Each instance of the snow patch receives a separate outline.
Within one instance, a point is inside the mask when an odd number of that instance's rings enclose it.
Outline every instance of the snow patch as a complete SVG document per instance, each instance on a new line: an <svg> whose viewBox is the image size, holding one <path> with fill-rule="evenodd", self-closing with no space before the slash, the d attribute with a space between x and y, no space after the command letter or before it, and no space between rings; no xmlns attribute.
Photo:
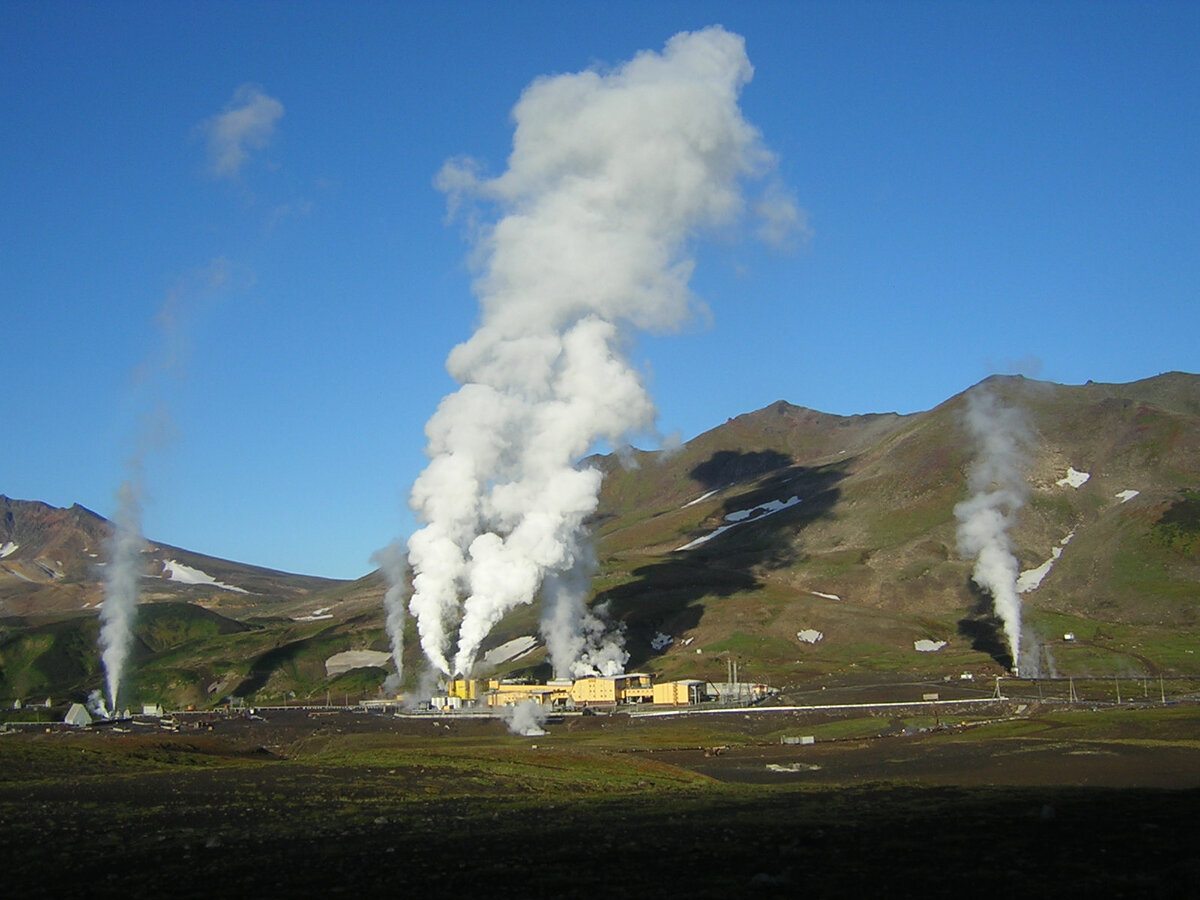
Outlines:
<svg viewBox="0 0 1200 900"><path fill-rule="evenodd" d="M719 527L712 532L677 548L676 552L692 549L709 541L734 527L732 524Z"/></svg>
<svg viewBox="0 0 1200 900"><path fill-rule="evenodd" d="M327 677L333 677L358 668L371 667L386 668L391 659L391 653L382 651L358 650L339 652L328 658L325 662Z"/></svg>
<svg viewBox="0 0 1200 900"><path fill-rule="evenodd" d="M1068 486L1074 488L1078 488L1090 479L1090 473L1078 471L1072 467L1068 467L1067 475L1054 483L1059 487Z"/></svg>
<svg viewBox="0 0 1200 900"><path fill-rule="evenodd" d="M948 645L946 641L937 641L928 639L914 640L914 649L918 652L926 653L939 651Z"/></svg>
<svg viewBox="0 0 1200 900"><path fill-rule="evenodd" d="M1054 547L1051 552L1051 557L1035 568L1021 572L1016 581L1016 592L1021 593L1026 593L1037 589L1050 571L1054 563L1061 555L1062 547Z"/></svg>
<svg viewBox="0 0 1200 900"><path fill-rule="evenodd" d="M310 615L296 617L292 617L292 621L303 622L324 620L333 618L332 614L328 612L329 607L315 609Z"/></svg>
<svg viewBox="0 0 1200 900"><path fill-rule="evenodd" d="M1125 490L1118 492L1115 496L1123 503L1127 502L1140 494L1139 490Z"/></svg>
<svg viewBox="0 0 1200 900"><path fill-rule="evenodd" d="M1034 569L1026 570L1020 573L1016 582L1016 591L1023 594L1037 589L1050 571L1053 565L1061 556L1064 548L1074 538L1075 532L1072 531L1060 541L1060 545L1052 548L1050 558Z"/></svg>
<svg viewBox="0 0 1200 900"><path fill-rule="evenodd" d="M0 558L8 557L18 549L19 549L19 545L11 541L7 541L2 545L0 545Z"/></svg>
<svg viewBox="0 0 1200 900"><path fill-rule="evenodd" d="M718 493L718 489L714 489L684 504L681 508L686 508L701 502L713 496Z"/></svg>
<svg viewBox="0 0 1200 900"><path fill-rule="evenodd" d="M756 521L799 504L802 499L798 496L794 496L785 501L773 500L748 509L735 511L727 514L723 519L730 524L720 526L715 530L680 547L676 548L676 552L692 549L705 543L736 526L751 521Z"/></svg>
<svg viewBox="0 0 1200 900"><path fill-rule="evenodd" d="M538 639L532 636L522 636L506 642L486 652L482 657L482 661L485 666L496 666L518 658L534 650L538 645Z"/></svg>
<svg viewBox="0 0 1200 900"><path fill-rule="evenodd" d="M785 501L774 500L749 509L731 512L724 517L726 521L738 523L754 518L761 518L779 512L797 504L801 501L797 495Z"/></svg>
<svg viewBox="0 0 1200 900"><path fill-rule="evenodd" d="M810 644L815 644L822 640L824 636L822 632L815 629L808 629L797 632L797 638L802 642Z"/></svg>
<svg viewBox="0 0 1200 900"><path fill-rule="evenodd" d="M169 580L185 584L210 586L227 591L245 594L249 592L244 589L226 584L218 581L212 576L200 570L185 565L175 560L166 560L163 564L163 574Z"/></svg>

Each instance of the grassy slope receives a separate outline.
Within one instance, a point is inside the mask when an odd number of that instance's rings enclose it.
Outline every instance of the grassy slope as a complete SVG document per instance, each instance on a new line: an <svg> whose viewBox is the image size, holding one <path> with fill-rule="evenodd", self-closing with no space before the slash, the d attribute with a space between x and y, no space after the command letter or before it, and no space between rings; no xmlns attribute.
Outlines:
<svg viewBox="0 0 1200 900"><path fill-rule="evenodd" d="M998 670L998 664L960 624L980 601L969 584L970 563L957 557L953 506L967 495L963 480L972 457L961 431L962 396L924 414L870 420L829 420L780 403L698 437L674 458L644 457L638 470L611 472L606 481L597 531L603 564L597 590L627 624L637 666L680 676L710 677L720 666L694 652L734 652L755 663L766 678L784 679L833 670L913 671ZM1195 376L1172 375L1133 385L1067 387L996 378L991 387L1026 410L1035 436L1028 465L1032 492L1013 535L1022 569L1039 566L1069 533L1075 535L1039 589L1025 596L1026 620L1050 642L1073 624L1099 620L1112 626L1108 647L1061 647L1059 671L1198 671L1185 646L1199 638L1200 556L1196 551L1192 484L1200 481L1200 423ZM732 531L689 553L671 551L722 524L725 513L798 490L807 498L799 507ZM643 645L659 629L681 640L658 658ZM911 642L921 638L948 640L949 646L937 655L914 654ZM1058 485L1069 465L1092 475L1078 490ZM806 628L821 630L826 638L817 646L799 645L794 632ZM1142 493L1124 504L1115 495L1130 488ZM693 505L683 505L717 486L722 491Z"/></svg>

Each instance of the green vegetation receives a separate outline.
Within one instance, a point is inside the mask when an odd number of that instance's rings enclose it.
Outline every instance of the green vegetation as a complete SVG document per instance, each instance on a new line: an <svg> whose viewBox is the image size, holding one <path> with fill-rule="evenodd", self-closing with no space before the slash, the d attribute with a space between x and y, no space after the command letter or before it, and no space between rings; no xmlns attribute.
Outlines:
<svg viewBox="0 0 1200 900"><path fill-rule="evenodd" d="M96 644L99 629L95 618L90 616L75 616L39 620L6 626L0 634L0 696L13 699L57 693L67 689L80 690L98 670L99 662Z"/></svg>
<svg viewBox="0 0 1200 900"><path fill-rule="evenodd" d="M1159 518L1152 528L1155 539L1176 553L1185 554L1194 554L1200 551L1200 491L1185 488L1181 493L1180 499L1176 500Z"/></svg>

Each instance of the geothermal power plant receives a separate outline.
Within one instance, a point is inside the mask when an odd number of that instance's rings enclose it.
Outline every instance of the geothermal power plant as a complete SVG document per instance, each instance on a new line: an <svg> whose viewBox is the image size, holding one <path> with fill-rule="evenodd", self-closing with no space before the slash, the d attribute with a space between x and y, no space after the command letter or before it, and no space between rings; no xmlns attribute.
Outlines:
<svg viewBox="0 0 1200 900"><path fill-rule="evenodd" d="M478 328L449 352L445 366L459 387L443 398L425 426L427 466L414 480L408 499L419 528L370 557L386 581L382 615L393 669L382 686L384 695L414 694L435 709L502 709L521 704L560 709L629 704L688 705L712 698L729 703L737 678L720 688L705 680L653 683L649 675L624 673L630 659L622 626L607 619L605 604L588 605L597 565L588 522L597 511L604 475L588 456L606 448L620 459L634 438L657 438L656 409L642 373L627 355L633 336L678 330L698 309L689 287L697 239L756 215L763 220L758 236L770 241L787 222L801 228L802 213L774 175L775 158L740 106L740 94L754 75L742 38L718 26L674 35L659 52L647 51L616 67L538 78L523 91L511 114L515 127L506 170L492 178L472 159L449 160L435 179L451 211L473 204L486 223L473 222ZM1011 537L1031 493L1029 461L1038 449L1026 410L984 383L967 393L964 420L967 496L953 507L955 550L973 565L970 580L991 605L1008 653L1004 666L1025 679L1040 676L1042 652L1037 637L1023 622L1020 562ZM141 450L131 460L106 552L99 646L105 688L88 705L103 718L130 705L125 671L132 663L144 539L141 528ZM485 647L505 616L538 604L537 631L553 678L537 685L480 677ZM418 638L424 671L404 672L406 623ZM743 512L772 514L805 502L799 493ZM674 549L694 550L732 524Z"/></svg>

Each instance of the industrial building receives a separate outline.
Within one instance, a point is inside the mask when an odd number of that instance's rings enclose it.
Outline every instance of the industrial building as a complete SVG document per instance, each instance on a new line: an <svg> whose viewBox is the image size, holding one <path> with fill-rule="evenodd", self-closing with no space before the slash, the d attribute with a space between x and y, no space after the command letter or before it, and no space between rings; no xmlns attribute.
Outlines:
<svg viewBox="0 0 1200 900"><path fill-rule="evenodd" d="M684 680L654 684L652 702L657 705L684 706L698 704L709 697L705 682L696 680Z"/></svg>
<svg viewBox="0 0 1200 900"><path fill-rule="evenodd" d="M608 676L589 676L573 680L565 679L541 683L492 679L454 678L445 685L445 694L432 698L431 705L436 709L459 709L484 707L499 708L530 702L556 709L612 708L616 706L646 704L681 707L698 704L710 699L735 697L727 685L716 686L700 680L685 680L655 683L652 676L641 672ZM766 685L747 685L745 696L758 698L766 694Z"/></svg>

